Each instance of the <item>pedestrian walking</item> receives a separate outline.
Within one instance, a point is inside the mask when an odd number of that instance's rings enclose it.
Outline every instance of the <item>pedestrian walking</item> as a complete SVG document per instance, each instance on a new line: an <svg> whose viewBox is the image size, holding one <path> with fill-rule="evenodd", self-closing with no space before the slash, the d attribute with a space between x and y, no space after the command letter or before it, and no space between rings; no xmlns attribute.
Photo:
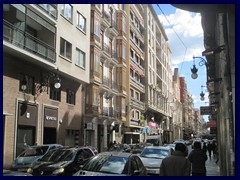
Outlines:
<svg viewBox="0 0 240 180"><path fill-rule="evenodd" d="M203 146L202 148L206 155L207 151L207 146L205 142L204 141Z"/></svg>
<svg viewBox="0 0 240 180"><path fill-rule="evenodd" d="M211 160L212 153L213 149L213 147L210 141L207 146L208 156L209 154L209 159Z"/></svg>
<svg viewBox="0 0 240 180"><path fill-rule="evenodd" d="M191 167L191 163L190 162L185 156L186 146L182 143L176 143L175 147L175 151L172 152L172 155L167 157L163 159L161 165L160 164L160 169L159 176L190 176Z"/></svg>
<svg viewBox="0 0 240 180"><path fill-rule="evenodd" d="M192 167L192 176L206 176L206 167L205 163L207 159L207 156L203 149L201 149L201 142L199 142L195 141L193 146L194 148L190 153L188 157L189 161L190 160Z"/></svg>

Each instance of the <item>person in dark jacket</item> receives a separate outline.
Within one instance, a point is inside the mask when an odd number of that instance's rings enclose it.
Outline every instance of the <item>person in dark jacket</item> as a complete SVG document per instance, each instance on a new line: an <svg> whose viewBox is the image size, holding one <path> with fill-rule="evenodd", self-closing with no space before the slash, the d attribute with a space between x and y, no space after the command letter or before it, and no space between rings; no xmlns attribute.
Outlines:
<svg viewBox="0 0 240 180"><path fill-rule="evenodd" d="M194 148L189 155L188 158L190 160L192 167L192 176L206 176L206 167L205 163L207 159L207 157L206 152L202 149L201 148L201 142L196 142L198 141L194 142Z"/></svg>
<svg viewBox="0 0 240 180"><path fill-rule="evenodd" d="M159 175L162 176L190 176L191 167L191 163L190 162L185 156L186 146L182 143L177 143L175 146L175 151L173 151L171 156L169 156L163 159L161 164L160 166L160 170Z"/></svg>

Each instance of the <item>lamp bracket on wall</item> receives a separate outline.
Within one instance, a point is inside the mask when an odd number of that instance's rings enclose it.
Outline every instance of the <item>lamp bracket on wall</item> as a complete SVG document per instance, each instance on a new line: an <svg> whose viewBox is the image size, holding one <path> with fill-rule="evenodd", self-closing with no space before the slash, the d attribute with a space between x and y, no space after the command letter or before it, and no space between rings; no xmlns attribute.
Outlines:
<svg viewBox="0 0 240 180"><path fill-rule="evenodd" d="M61 86L61 80L59 76L58 69L57 69L49 72L41 72L40 77L40 83L36 83L35 86L35 100L41 93L46 92L47 92L48 95L49 88L51 83L53 83L55 89L59 89Z"/></svg>

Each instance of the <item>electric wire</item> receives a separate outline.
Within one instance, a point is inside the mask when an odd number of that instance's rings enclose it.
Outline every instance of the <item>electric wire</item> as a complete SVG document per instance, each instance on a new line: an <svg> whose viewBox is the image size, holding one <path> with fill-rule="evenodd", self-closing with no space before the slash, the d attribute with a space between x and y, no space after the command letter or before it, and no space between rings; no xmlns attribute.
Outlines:
<svg viewBox="0 0 240 180"><path fill-rule="evenodd" d="M181 67L179 72L181 73L182 68L186 54L187 50L187 47L183 41L178 34L174 29L173 26L169 21L167 17L159 5L158 3L157 5L158 7L162 13L168 23L175 34L185 48L185 50L183 58L183 62L181 63Z"/></svg>

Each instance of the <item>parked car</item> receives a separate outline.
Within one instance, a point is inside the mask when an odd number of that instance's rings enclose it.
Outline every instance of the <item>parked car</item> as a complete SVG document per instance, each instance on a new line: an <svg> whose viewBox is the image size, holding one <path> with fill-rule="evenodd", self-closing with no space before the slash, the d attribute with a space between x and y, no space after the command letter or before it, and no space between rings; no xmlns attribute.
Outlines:
<svg viewBox="0 0 240 180"><path fill-rule="evenodd" d="M145 176L146 174L146 169L143 164L141 160L137 155L129 153L113 151L111 152L106 152L100 153L97 155L91 158L80 170L73 175L74 176Z"/></svg>
<svg viewBox="0 0 240 180"><path fill-rule="evenodd" d="M147 138L146 142L152 144L154 146L161 146L162 145L161 136L159 135L150 135L152 136L147 136Z"/></svg>
<svg viewBox="0 0 240 180"><path fill-rule="evenodd" d="M87 145L84 147L89 147L91 150L92 148L92 150L96 156L98 153L98 152L97 148L96 148L92 146Z"/></svg>
<svg viewBox="0 0 240 180"><path fill-rule="evenodd" d="M58 144L45 144L41 145L37 145L31 146L29 147L18 156L13 162L10 170L17 171L27 172L27 169L31 167L35 164L37 160L41 158L47 153L51 150L56 148L58 147L62 147L62 145Z"/></svg>
<svg viewBox="0 0 240 180"><path fill-rule="evenodd" d="M80 166L87 162L92 156L96 156L95 155L91 148L87 147L62 147L50 151L40 159L36 162L34 166L28 170L28 173L30 173L34 176L71 176L80 169Z"/></svg>
<svg viewBox="0 0 240 180"><path fill-rule="evenodd" d="M4 169L3 172L3 176L32 176L32 175L26 172L15 171L9 170Z"/></svg>
<svg viewBox="0 0 240 180"><path fill-rule="evenodd" d="M147 146L149 147L145 147L140 155L140 157L143 163L146 168L148 176L149 175L159 175L160 166L163 158L164 158L171 155L173 151L173 149L169 147L159 146Z"/></svg>
<svg viewBox="0 0 240 180"><path fill-rule="evenodd" d="M126 152L130 152L131 151L131 147L127 144L116 144L112 145L109 149L109 151L117 151Z"/></svg>
<svg viewBox="0 0 240 180"><path fill-rule="evenodd" d="M131 148L131 153L135 154L139 154L143 151L144 147L150 146L154 146L152 144L148 143L140 143L133 145Z"/></svg>

